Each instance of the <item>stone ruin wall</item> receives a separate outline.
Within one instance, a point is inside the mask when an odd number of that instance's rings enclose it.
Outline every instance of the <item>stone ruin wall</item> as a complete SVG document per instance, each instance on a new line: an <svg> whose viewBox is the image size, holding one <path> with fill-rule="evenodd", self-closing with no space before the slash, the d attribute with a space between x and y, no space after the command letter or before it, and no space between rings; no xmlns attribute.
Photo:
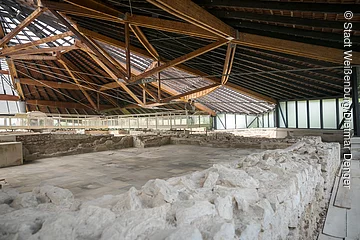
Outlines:
<svg viewBox="0 0 360 240"><path fill-rule="evenodd" d="M78 200L67 190L49 186L38 187L29 193L19 194L10 189L4 189L0 194L0 239L48 239L152 239L156 240L207 239L240 239L245 240L262 239L267 240L276 239L316 239L320 219L328 201L335 175L340 163L340 145L336 143L322 143L319 138L305 138L286 149L278 150L270 150L242 157L233 163L224 165L216 164L211 168L183 176L171 178L167 180L150 180L140 189L131 188L128 192L119 195L115 192L94 200L82 202Z"/></svg>
<svg viewBox="0 0 360 240"><path fill-rule="evenodd" d="M30 161L42 158L77 154L110 150L133 147L133 140L131 136L124 136L102 135L98 136L94 135L74 134L47 134L36 134L16 135L16 142L22 142L24 161Z"/></svg>

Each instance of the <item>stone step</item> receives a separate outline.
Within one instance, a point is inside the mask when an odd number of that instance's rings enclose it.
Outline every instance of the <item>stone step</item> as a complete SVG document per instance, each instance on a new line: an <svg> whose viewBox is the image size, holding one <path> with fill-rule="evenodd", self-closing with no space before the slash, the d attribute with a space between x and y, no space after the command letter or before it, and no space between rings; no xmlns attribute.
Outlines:
<svg viewBox="0 0 360 240"><path fill-rule="evenodd" d="M318 237L318 240L343 240L343 238L339 238L330 236L320 233Z"/></svg>
<svg viewBox="0 0 360 240"><path fill-rule="evenodd" d="M335 200L335 197L340 178L336 177L334 184L333 190L331 196L329 207L327 213L325 222L323 230L323 234L330 236L339 238L343 238L346 237L347 232L346 219L347 208L340 208L333 205Z"/></svg>
<svg viewBox="0 0 360 240"><path fill-rule="evenodd" d="M352 138L351 139L351 144L354 144L359 143L360 145L360 137L354 137Z"/></svg>
<svg viewBox="0 0 360 240"><path fill-rule="evenodd" d="M351 189L343 186L342 181L340 181L339 184L336 194L334 204L334 206L342 208L350 209L351 207Z"/></svg>
<svg viewBox="0 0 360 240"><path fill-rule="evenodd" d="M359 223L360 215L360 178L358 177L354 177L352 174L351 183L351 191L352 207L351 209L347 211L347 237L350 239L359 239L360 233Z"/></svg>

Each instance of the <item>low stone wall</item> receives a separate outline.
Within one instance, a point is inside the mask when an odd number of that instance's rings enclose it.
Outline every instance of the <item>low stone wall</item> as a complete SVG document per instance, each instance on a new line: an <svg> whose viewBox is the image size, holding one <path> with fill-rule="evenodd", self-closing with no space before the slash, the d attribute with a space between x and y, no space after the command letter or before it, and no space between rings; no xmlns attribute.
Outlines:
<svg viewBox="0 0 360 240"><path fill-rule="evenodd" d="M153 147L157 147L170 144L170 142L171 136L150 135L149 135L138 135L140 136L135 136L133 137L134 141L134 147L142 148Z"/></svg>
<svg viewBox="0 0 360 240"><path fill-rule="evenodd" d="M177 136L171 138L171 143L176 144L195 145L211 147L228 148L246 148L269 149L283 149L288 147L302 139L300 138L287 138L283 139L267 138L244 137L235 135L233 133L221 132L214 132L206 134L177 134Z"/></svg>
<svg viewBox="0 0 360 240"><path fill-rule="evenodd" d="M81 134L53 134L50 133L46 134L38 134L16 135L16 141L23 143L23 151L24 161L30 161L41 158L59 156L78 154L83 153L94 152L133 147L133 140L131 136L121 136L105 135L97 136Z"/></svg>
<svg viewBox="0 0 360 240"><path fill-rule="evenodd" d="M239 158L236 162L225 165L216 164L211 168L184 176L171 178L167 180L150 180L139 190L132 188L126 193L119 195L108 195L90 201L80 202L67 190L49 186L36 188L30 193L18 194L6 189L0 193L0 236L9 239L16 237L20 239L175 239L181 240L194 239L241 239L246 240L261 239L265 240L292 239L316 239L318 222L329 198L329 193L335 174L340 163L340 145L336 143L323 143L316 137L299 142L284 150L270 150Z"/></svg>

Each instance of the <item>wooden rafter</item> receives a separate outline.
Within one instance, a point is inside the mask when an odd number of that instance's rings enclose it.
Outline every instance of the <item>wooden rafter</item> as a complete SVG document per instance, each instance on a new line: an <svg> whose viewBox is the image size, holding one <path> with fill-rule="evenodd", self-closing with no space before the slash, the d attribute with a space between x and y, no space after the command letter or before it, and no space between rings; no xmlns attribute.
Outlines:
<svg viewBox="0 0 360 240"><path fill-rule="evenodd" d="M167 69L175 66L182 63L194 58L205 53L215 49L229 42L229 40L219 40L217 41L212 43L196 50L192 52L175 59L157 67L143 73L137 76L132 78L130 82L135 82L139 80L150 76Z"/></svg>
<svg viewBox="0 0 360 240"><path fill-rule="evenodd" d="M104 70L106 71L109 76L115 80L115 82L129 94L137 103L143 105L143 102L128 88L124 82L120 82L122 81L114 74L112 70L103 63L98 57L93 54L89 52L88 53L93 60Z"/></svg>
<svg viewBox="0 0 360 240"><path fill-rule="evenodd" d="M220 85L215 83L207 86L196 89L183 93L173 96L166 98L161 100L162 103L168 102L175 99L179 99L190 95L195 96L196 93L200 93L204 91L206 92L203 93L202 97L205 93L207 94L209 93L205 91L207 90L214 90ZM188 97L187 99L189 99Z"/></svg>
<svg viewBox="0 0 360 240"><path fill-rule="evenodd" d="M0 100L11 101L19 101L20 99L19 97L14 95L0 94Z"/></svg>
<svg viewBox="0 0 360 240"><path fill-rule="evenodd" d="M34 86L49 87L57 89L58 89L79 90L79 86L76 86L78 85L63 82L59 82L53 81L44 80L36 79L39 81L36 81L30 78L19 78L18 81L22 84Z"/></svg>
<svg viewBox="0 0 360 240"><path fill-rule="evenodd" d="M79 87L79 88L86 98L92 107L96 110L98 110L97 106L93 100L92 100L90 96L84 88L80 83L73 73L71 69L68 67L63 58L60 58L59 61L63 66L66 70L73 80Z"/></svg>
<svg viewBox="0 0 360 240"><path fill-rule="evenodd" d="M116 59L115 59L93 39L91 37L87 37L89 41L90 42L101 52L103 56L107 58L113 65L114 66L116 67L118 71L120 71L123 76L125 76L125 79L124 77L122 78L125 82L127 79L127 75L126 68L120 64L119 63ZM86 49L94 53L88 46L83 44L79 44L81 47Z"/></svg>
<svg viewBox="0 0 360 240"><path fill-rule="evenodd" d="M218 36L231 40L236 38L236 30L226 24L190 0L184 0L180 1L176 0L146 0L149 2L163 10L168 12L184 20L189 22L214 34Z"/></svg>
<svg viewBox="0 0 360 240"><path fill-rule="evenodd" d="M79 74L79 72L83 72L81 70L70 61L66 60L68 59L63 58L63 59L69 67L73 70L75 75L85 83L87 83L87 85L86 89L88 90L97 92L97 96L99 97L101 95L109 102L114 106L120 108L116 101L105 93L100 92L93 86L90 84L93 82L87 75ZM98 101L97 105L98 107L99 105L99 101ZM85 67L88 68L88 66Z"/></svg>
<svg viewBox="0 0 360 240"><path fill-rule="evenodd" d="M44 55L16 55L8 57L13 60L42 60L47 61L51 60L56 61L57 59L57 57L56 56Z"/></svg>
<svg viewBox="0 0 360 240"><path fill-rule="evenodd" d="M48 106L60 108L77 109L82 109L86 106L88 106L90 108L92 108L92 106L88 104L84 104L72 102L51 101L49 100L26 100L26 104L33 105L44 106ZM112 108L112 106L110 105L100 105L100 110Z"/></svg>
<svg viewBox="0 0 360 240"><path fill-rule="evenodd" d="M232 41L234 43L244 46L254 47L260 49L269 50L282 53L314 59L336 63L341 63L341 59L343 58L343 50L329 47L326 47L286 40L239 32L239 38ZM133 15L128 17L127 21L132 25L143 27L193 36L214 40L218 38L218 36L192 24L169 20L136 15ZM69 14L73 14L78 16L82 16L120 23L125 23L125 21L117 15L110 16L95 11L94 9L90 10L63 3L51 2L46 1L44 5L49 7L49 9L54 9ZM360 64L360 54L353 52L353 63Z"/></svg>
<svg viewBox="0 0 360 240"><path fill-rule="evenodd" d="M232 67L235 54L236 48L236 44L229 43L228 46L225 61L223 69L223 72L221 80L221 84L224 85L226 84L229 78L229 75L231 72Z"/></svg>
<svg viewBox="0 0 360 240"><path fill-rule="evenodd" d="M159 59L159 55L157 51L148 40L145 35L139 27L134 25L130 25L130 27L133 32L137 38L140 42L154 59Z"/></svg>
<svg viewBox="0 0 360 240"><path fill-rule="evenodd" d="M6 55L0 55L0 57L11 56L20 56L34 54L52 53L56 52L65 51L69 51L77 49L79 49L79 47L75 45L71 45L73 46L61 46L45 48L40 48L30 49L19 51L7 53Z"/></svg>
<svg viewBox="0 0 360 240"><path fill-rule="evenodd" d="M48 37L43 38L39 40L33 41L28 43L20 44L13 46L0 50L0 55L5 55L8 53L12 53L21 50L29 48L45 43L55 41L55 40L71 36L74 34L70 31L68 31L60 34Z"/></svg>
<svg viewBox="0 0 360 240"><path fill-rule="evenodd" d="M27 26L35 19L40 15L47 9L45 8L41 8L39 7L18 25L9 33L4 36L0 41L0 47L2 47L7 43L14 37L22 30Z"/></svg>
<svg viewBox="0 0 360 240"><path fill-rule="evenodd" d="M233 90L257 99L271 103L276 103L277 101L272 98L258 93L231 83L227 83L227 87L229 87ZM124 43L120 41L113 39L81 27L81 31L86 35L95 36L97 40L101 41L118 48L124 49L125 47ZM221 83L221 79L214 77L210 77L206 74L196 69L191 68L182 64L180 64L174 67L179 70L193 75L202 77L207 80L213 83ZM143 57L152 58L152 57L148 52L138 48L132 46L131 51ZM119 87L119 85L115 83L104 84L102 88L101 86L101 91ZM166 58L161 60L167 62ZM140 72L136 73L140 75Z"/></svg>
<svg viewBox="0 0 360 240"><path fill-rule="evenodd" d="M131 63L130 46L130 28L129 23L125 23L125 29L124 27L125 33L124 31L125 41L125 48L126 66L126 72L127 80L131 78Z"/></svg>
<svg viewBox="0 0 360 240"><path fill-rule="evenodd" d="M103 54L94 44L89 41L87 37L84 36L76 29L62 16L56 11L52 10L50 10L52 13L54 15L71 31L78 37L80 41L86 45L89 49L95 53L98 59L113 70L117 77L118 78L120 77L125 78L125 77L124 73L114 66L112 62L106 58Z"/></svg>
<svg viewBox="0 0 360 240"><path fill-rule="evenodd" d="M191 36L215 40L219 38L215 35L197 26L187 23L170 20L161 19L157 18L150 17L138 15L132 15L128 16L127 20L131 25L136 26L148 28L162 31L171 32L179 34L183 34Z"/></svg>

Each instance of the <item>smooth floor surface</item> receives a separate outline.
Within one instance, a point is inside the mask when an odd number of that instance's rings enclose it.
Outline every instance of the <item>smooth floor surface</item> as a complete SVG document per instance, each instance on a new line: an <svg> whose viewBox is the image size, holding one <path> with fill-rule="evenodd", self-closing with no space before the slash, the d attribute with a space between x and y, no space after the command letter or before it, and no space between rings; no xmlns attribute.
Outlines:
<svg viewBox="0 0 360 240"><path fill-rule="evenodd" d="M148 148L132 148L113 151L108 151L42 159L24 165L5 168L0 168L0 179L5 178L9 186L17 189L21 192L31 191L34 187L46 184L60 187L68 189L77 197L83 199L90 199L101 196L105 194L119 194L125 192L132 186L139 188L149 180L158 178L162 179L166 179L171 177L184 175L188 173L209 168L215 163L224 163L233 161L237 159L241 156L263 151L260 149L240 149L218 148L203 147L183 145L167 145L167 146Z"/></svg>

